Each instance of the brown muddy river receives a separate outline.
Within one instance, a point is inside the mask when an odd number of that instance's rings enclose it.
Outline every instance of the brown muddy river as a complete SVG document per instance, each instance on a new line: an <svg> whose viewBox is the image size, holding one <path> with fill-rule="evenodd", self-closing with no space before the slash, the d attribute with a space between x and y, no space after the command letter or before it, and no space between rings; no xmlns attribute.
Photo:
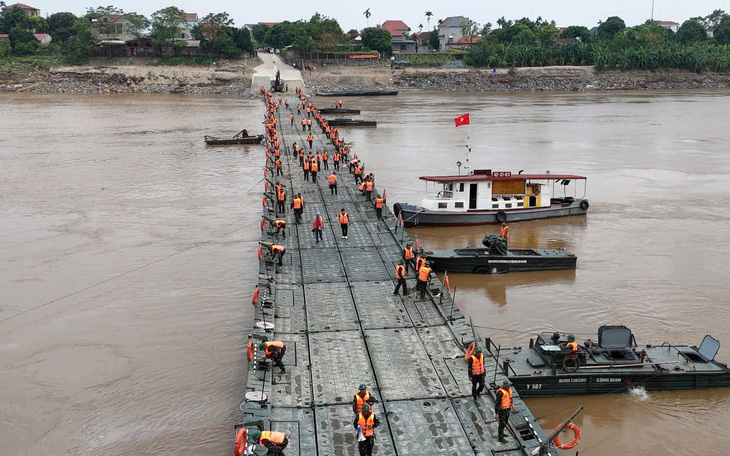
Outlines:
<svg viewBox="0 0 730 456"><path fill-rule="evenodd" d="M0 332L0 454L5 455L218 455L229 454L245 384L244 344L253 319L249 301L255 277L263 154L259 147L205 148L203 134L261 130L262 105L254 100L184 96L86 96L18 94L0 96ZM454 128L453 117L471 112L472 167L588 175L589 216L512 224L512 246L564 247L578 255L578 270L493 276L450 275L457 302L498 344L525 346L534 331L549 329L572 331L580 338L591 337L601 324L627 324L640 343L669 341L697 344L709 333L724 343L717 358L730 362L730 268L728 240L730 236L730 92L653 92L647 93L523 94L433 94L346 100L345 107L361 107L362 117L378 120L378 129L344 131L390 201L420 202L426 188L419 175L457 172L455 161L463 160L467 128ZM532 400L527 403L549 430L576 406L586 405L577 421L584 433L577 450L582 456L635 455L722 455L730 445L730 389ZM476 243L497 227L411 229L426 248L458 247Z"/></svg>

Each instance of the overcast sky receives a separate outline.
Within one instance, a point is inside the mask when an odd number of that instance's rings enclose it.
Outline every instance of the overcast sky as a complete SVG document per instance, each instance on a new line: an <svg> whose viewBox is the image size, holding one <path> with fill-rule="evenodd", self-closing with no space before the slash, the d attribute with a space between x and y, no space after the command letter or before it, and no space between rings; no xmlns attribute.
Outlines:
<svg viewBox="0 0 730 456"><path fill-rule="evenodd" d="M541 16L545 19L556 21L557 26L584 25L590 28L609 16L618 15L630 26L642 23L651 16L652 0L517 0L458 2L423 0L349 0L312 2L299 0L134 0L92 0L24 0L23 2L40 9L43 15L61 11L69 11L78 15L84 13L89 6L107 5L111 3L127 12L137 12L148 16L156 10L172 5L176 6L188 12L197 12L201 17L208 13L225 11L229 13L239 27L247 23L308 19L315 11L337 19L344 30L365 28L366 22L363 12L369 7L372 14L368 23L373 26L387 20L402 20L415 32L420 24L427 25L424 13L428 10L434 13L431 22L432 28L438 20L450 16L465 16L481 24L488 22L495 24L497 19L503 16L510 19ZM704 16L719 8L730 11L730 0L655 0L654 18L658 20L672 20L680 23L691 17ZM6 4L12 4L13 0L6 0Z"/></svg>

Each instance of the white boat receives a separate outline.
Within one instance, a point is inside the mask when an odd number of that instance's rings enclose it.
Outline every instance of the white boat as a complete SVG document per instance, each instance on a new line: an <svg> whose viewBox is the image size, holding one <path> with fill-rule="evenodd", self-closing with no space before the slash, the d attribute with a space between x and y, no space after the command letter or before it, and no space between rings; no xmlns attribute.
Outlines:
<svg viewBox="0 0 730 456"><path fill-rule="evenodd" d="M427 225L471 225L508 222L586 214L589 208L589 202L585 197L587 178L583 176L566 174L525 174L506 171L476 170L466 175L421 176L419 179L442 186L435 195L423 199L420 206L397 202L394 206L394 212L401 215L406 226ZM579 191L582 196L577 197Z"/></svg>

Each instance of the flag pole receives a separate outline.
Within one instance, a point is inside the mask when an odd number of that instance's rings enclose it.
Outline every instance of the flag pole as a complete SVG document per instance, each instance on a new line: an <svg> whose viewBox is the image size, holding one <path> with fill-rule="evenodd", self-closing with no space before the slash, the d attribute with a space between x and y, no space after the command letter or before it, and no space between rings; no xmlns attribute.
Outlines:
<svg viewBox="0 0 730 456"><path fill-rule="evenodd" d="M468 175L470 174L470 154L471 150L470 143L470 121L468 125L467 144L466 165L467 176Z"/></svg>

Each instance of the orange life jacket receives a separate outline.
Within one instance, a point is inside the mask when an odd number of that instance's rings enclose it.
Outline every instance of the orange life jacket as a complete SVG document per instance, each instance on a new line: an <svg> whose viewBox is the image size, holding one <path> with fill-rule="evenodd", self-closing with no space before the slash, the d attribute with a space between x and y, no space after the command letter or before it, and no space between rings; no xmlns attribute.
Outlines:
<svg viewBox="0 0 730 456"><path fill-rule="evenodd" d="M342 224L349 224L349 215L345 212L341 212L338 218L339 223Z"/></svg>
<svg viewBox="0 0 730 456"><path fill-rule="evenodd" d="M370 416L366 419L360 412L358 415L358 426L362 429L362 433L364 437L372 437L374 434L374 417L375 417L374 413L370 413Z"/></svg>
<svg viewBox="0 0 730 456"><path fill-rule="evenodd" d="M356 175L360 175L361 173L361 171L359 166L355 166L354 170L354 174Z"/></svg>
<svg viewBox="0 0 730 456"><path fill-rule="evenodd" d="M430 268L424 264L419 270L418 279L419 281L426 282L431 272L431 268Z"/></svg>
<svg viewBox="0 0 730 456"><path fill-rule="evenodd" d="M262 445L264 440L268 441L275 444L279 444L283 443L285 438L286 438L286 434L282 432L266 431L262 431L259 438L258 443Z"/></svg>
<svg viewBox="0 0 730 456"><path fill-rule="evenodd" d="M312 161L310 167L312 172L317 172L318 170L318 165L316 161Z"/></svg>
<svg viewBox="0 0 730 456"><path fill-rule="evenodd" d="M283 165L282 164L280 160L278 158L275 162L276 167L279 168Z"/></svg>
<svg viewBox="0 0 730 456"><path fill-rule="evenodd" d="M275 225L278 229L279 228L286 226L286 222L285 220L277 219L279 220L275 220Z"/></svg>
<svg viewBox="0 0 730 456"><path fill-rule="evenodd" d="M410 260L414 257L413 248L409 246L408 246L404 248L404 259L406 260Z"/></svg>
<svg viewBox="0 0 730 456"><path fill-rule="evenodd" d="M362 406L370 400L370 393L366 391L364 398L359 395L361 394L356 393L355 395L356 409L356 413L360 414Z"/></svg>
<svg viewBox="0 0 730 456"><path fill-rule="evenodd" d="M278 193L278 201L285 201L286 199L286 193L283 191L282 191Z"/></svg>
<svg viewBox="0 0 730 456"><path fill-rule="evenodd" d="M396 278L401 279L401 278L405 278L405 268L404 266L399 264L399 265L396 266Z"/></svg>
<svg viewBox="0 0 730 456"><path fill-rule="evenodd" d="M335 184L337 182L337 178L335 174L333 174L329 176L328 180L330 184Z"/></svg>
<svg viewBox="0 0 730 456"><path fill-rule="evenodd" d="M286 250L284 246L278 245L274 244L276 245L272 245L271 250L272 253L275 254L278 252L280 252L283 254L285 251Z"/></svg>
<svg viewBox="0 0 730 456"><path fill-rule="evenodd" d="M305 160L303 164L303 168L305 171L309 171L310 169L310 162L307 160Z"/></svg>
<svg viewBox="0 0 730 456"><path fill-rule="evenodd" d="M425 263L425 258L419 256L416 261L416 269L419 270L422 268Z"/></svg>
<svg viewBox="0 0 730 456"><path fill-rule="evenodd" d="M283 342L279 341L271 341L269 342L265 342L265 353L268 357L269 356L273 355L274 351L271 347L282 349L284 346Z"/></svg>
<svg viewBox="0 0 730 456"><path fill-rule="evenodd" d="M294 210L295 209L301 209L302 205L302 200L299 198L294 198L293 203Z"/></svg>
<svg viewBox="0 0 730 456"><path fill-rule="evenodd" d="M383 205L383 200L381 197L377 197L375 200L375 207L381 209L382 209Z"/></svg>
<svg viewBox="0 0 730 456"><path fill-rule="evenodd" d="M325 151L325 153L323 153L322 158L323 160L327 161L328 159L328 155Z"/></svg>
<svg viewBox="0 0 730 456"><path fill-rule="evenodd" d="M578 348L578 343L575 341L571 341L566 344L566 347L570 348L572 352L577 352Z"/></svg>
<svg viewBox="0 0 730 456"><path fill-rule="evenodd" d="M512 405L512 392L510 387L500 387L496 392L502 391L502 395L500 407L502 410L506 410L511 409Z"/></svg>
<svg viewBox="0 0 730 456"><path fill-rule="evenodd" d="M485 372L484 361L484 357L483 353L480 353L480 356L472 355L471 360L472 358L472 375L480 375Z"/></svg>
<svg viewBox="0 0 730 456"><path fill-rule="evenodd" d="M374 183L371 181L367 181L366 184L366 191L372 191Z"/></svg>
<svg viewBox="0 0 730 456"><path fill-rule="evenodd" d="M507 239L509 238L510 230L509 226L505 226L507 225L501 227L500 232L501 237Z"/></svg>
<svg viewBox="0 0 730 456"><path fill-rule="evenodd" d="M335 162L339 162L340 160L340 155L339 153L335 153L333 157L333 159Z"/></svg>

